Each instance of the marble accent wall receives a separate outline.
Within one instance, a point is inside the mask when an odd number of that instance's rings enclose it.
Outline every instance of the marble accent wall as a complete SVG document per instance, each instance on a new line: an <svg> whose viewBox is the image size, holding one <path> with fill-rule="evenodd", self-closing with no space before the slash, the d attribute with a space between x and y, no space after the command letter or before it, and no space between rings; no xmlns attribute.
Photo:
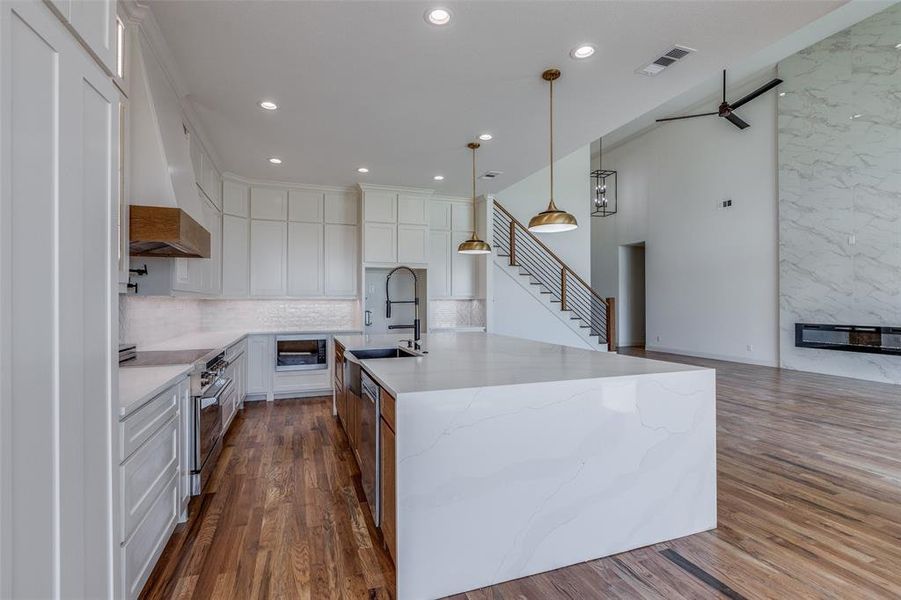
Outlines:
<svg viewBox="0 0 901 600"><path fill-rule="evenodd" d="M358 300L231 300L178 298L159 296L147 296L121 295L119 317L120 340L143 345L157 342L195 331L217 331L239 329L251 331L264 331L278 328L287 329L347 330L360 328L360 309Z"/></svg>
<svg viewBox="0 0 901 600"><path fill-rule="evenodd" d="M474 300L434 300L429 302L429 329L445 329L479 327L485 327L485 304L483 300L478 299Z"/></svg>
<svg viewBox="0 0 901 600"><path fill-rule="evenodd" d="M783 367L901 384L901 357L820 350L794 347L795 322L901 326L901 51L895 47L901 40L901 5L895 5L784 60L778 67L785 96L779 98L778 122L780 309L780 359Z"/></svg>

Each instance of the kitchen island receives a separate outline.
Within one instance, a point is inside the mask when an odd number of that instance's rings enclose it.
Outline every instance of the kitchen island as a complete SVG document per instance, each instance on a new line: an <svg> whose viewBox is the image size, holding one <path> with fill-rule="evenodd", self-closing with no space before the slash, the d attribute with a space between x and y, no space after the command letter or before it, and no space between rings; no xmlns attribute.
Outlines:
<svg viewBox="0 0 901 600"><path fill-rule="evenodd" d="M442 597L715 528L716 522L715 419L715 374L714 370L479 333L424 335L418 356L358 360L360 367L382 388L382 531L397 566L397 595L401 600ZM354 350L407 347L404 336L355 336L336 336L336 349L352 355Z"/></svg>

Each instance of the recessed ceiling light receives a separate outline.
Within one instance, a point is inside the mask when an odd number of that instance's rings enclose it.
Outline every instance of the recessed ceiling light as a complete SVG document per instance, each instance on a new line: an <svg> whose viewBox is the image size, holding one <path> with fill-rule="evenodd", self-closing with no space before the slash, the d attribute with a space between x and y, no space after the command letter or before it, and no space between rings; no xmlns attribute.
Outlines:
<svg viewBox="0 0 901 600"><path fill-rule="evenodd" d="M595 53L596 49L594 45L590 44L583 44L573 49L570 54L572 58L577 59L585 59L591 57Z"/></svg>
<svg viewBox="0 0 901 600"><path fill-rule="evenodd" d="M860 114L855 114L850 117L851 120L859 119L864 115Z"/></svg>
<svg viewBox="0 0 901 600"><path fill-rule="evenodd" d="M275 157L271 157L270 159L269 157L269 162L277 165L282 163L282 160L279 158Z"/></svg>
<svg viewBox="0 0 901 600"><path fill-rule="evenodd" d="M478 136L480 140L484 141L488 141L494 138L493 137L490 133L489 133L483 133Z"/></svg>
<svg viewBox="0 0 901 600"><path fill-rule="evenodd" d="M787 93L783 91L778 94L780 97L784 97L786 94Z"/></svg>
<svg viewBox="0 0 901 600"><path fill-rule="evenodd" d="M897 49L901 49L901 43L899 43L895 45L896 50Z"/></svg>
<svg viewBox="0 0 901 600"><path fill-rule="evenodd" d="M362 173L364 174L369 172L369 169L365 167L360 167L356 170L360 173Z"/></svg>
<svg viewBox="0 0 901 600"><path fill-rule="evenodd" d="M442 181L444 180L444 176L442 175L436 175L432 178L436 181Z"/></svg>
<svg viewBox="0 0 901 600"><path fill-rule="evenodd" d="M259 102L259 106L262 108L271 111L275 111L278 107L276 103L268 100Z"/></svg>
<svg viewBox="0 0 901 600"><path fill-rule="evenodd" d="M451 19L451 14L448 9L440 8L437 8L426 11L425 18L427 22L434 25L441 26L448 24Z"/></svg>

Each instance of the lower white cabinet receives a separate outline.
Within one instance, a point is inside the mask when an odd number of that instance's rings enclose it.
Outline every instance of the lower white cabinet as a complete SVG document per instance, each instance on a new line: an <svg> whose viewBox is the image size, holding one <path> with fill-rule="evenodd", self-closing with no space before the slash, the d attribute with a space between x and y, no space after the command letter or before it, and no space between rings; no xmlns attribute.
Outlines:
<svg viewBox="0 0 901 600"><path fill-rule="evenodd" d="M115 597L136 598L150 574L178 520L182 494L189 493L182 485L185 454L184 421L185 400L190 398L189 379L185 377L120 421L119 435L125 455L121 462L119 470L120 568L119 590Z"/></svg>
<svg viewBox="0 0 901 600"><path fill-rule="evenodd" d="M248 336L247 349L247 377L246 394L270 394L271 374L274 369L274 337L267 335Z"/></svg>

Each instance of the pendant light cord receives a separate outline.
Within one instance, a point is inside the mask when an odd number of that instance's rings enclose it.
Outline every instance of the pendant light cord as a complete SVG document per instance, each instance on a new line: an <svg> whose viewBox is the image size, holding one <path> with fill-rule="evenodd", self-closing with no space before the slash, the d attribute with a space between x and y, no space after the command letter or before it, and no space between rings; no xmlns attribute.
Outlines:
<svg viewBox="0 0 901 600"><path fill-rule="evenodd" d="M550 86L550 111L549 109L550 117L549 121L550 123L550 142L549 146L550 152L550 204L549 209L555 209L554 198L554 126L553 91L554 81L552 78L549 82Z"/></svg>
<svg viewBox="0 0 901 600"><path fill-rule="evenodd" d="M472 147L472 194L473 218L472 239L476 239L476 231L477 227L476 222L476 213L477 215L476 206L476 147Z"/></svg>

